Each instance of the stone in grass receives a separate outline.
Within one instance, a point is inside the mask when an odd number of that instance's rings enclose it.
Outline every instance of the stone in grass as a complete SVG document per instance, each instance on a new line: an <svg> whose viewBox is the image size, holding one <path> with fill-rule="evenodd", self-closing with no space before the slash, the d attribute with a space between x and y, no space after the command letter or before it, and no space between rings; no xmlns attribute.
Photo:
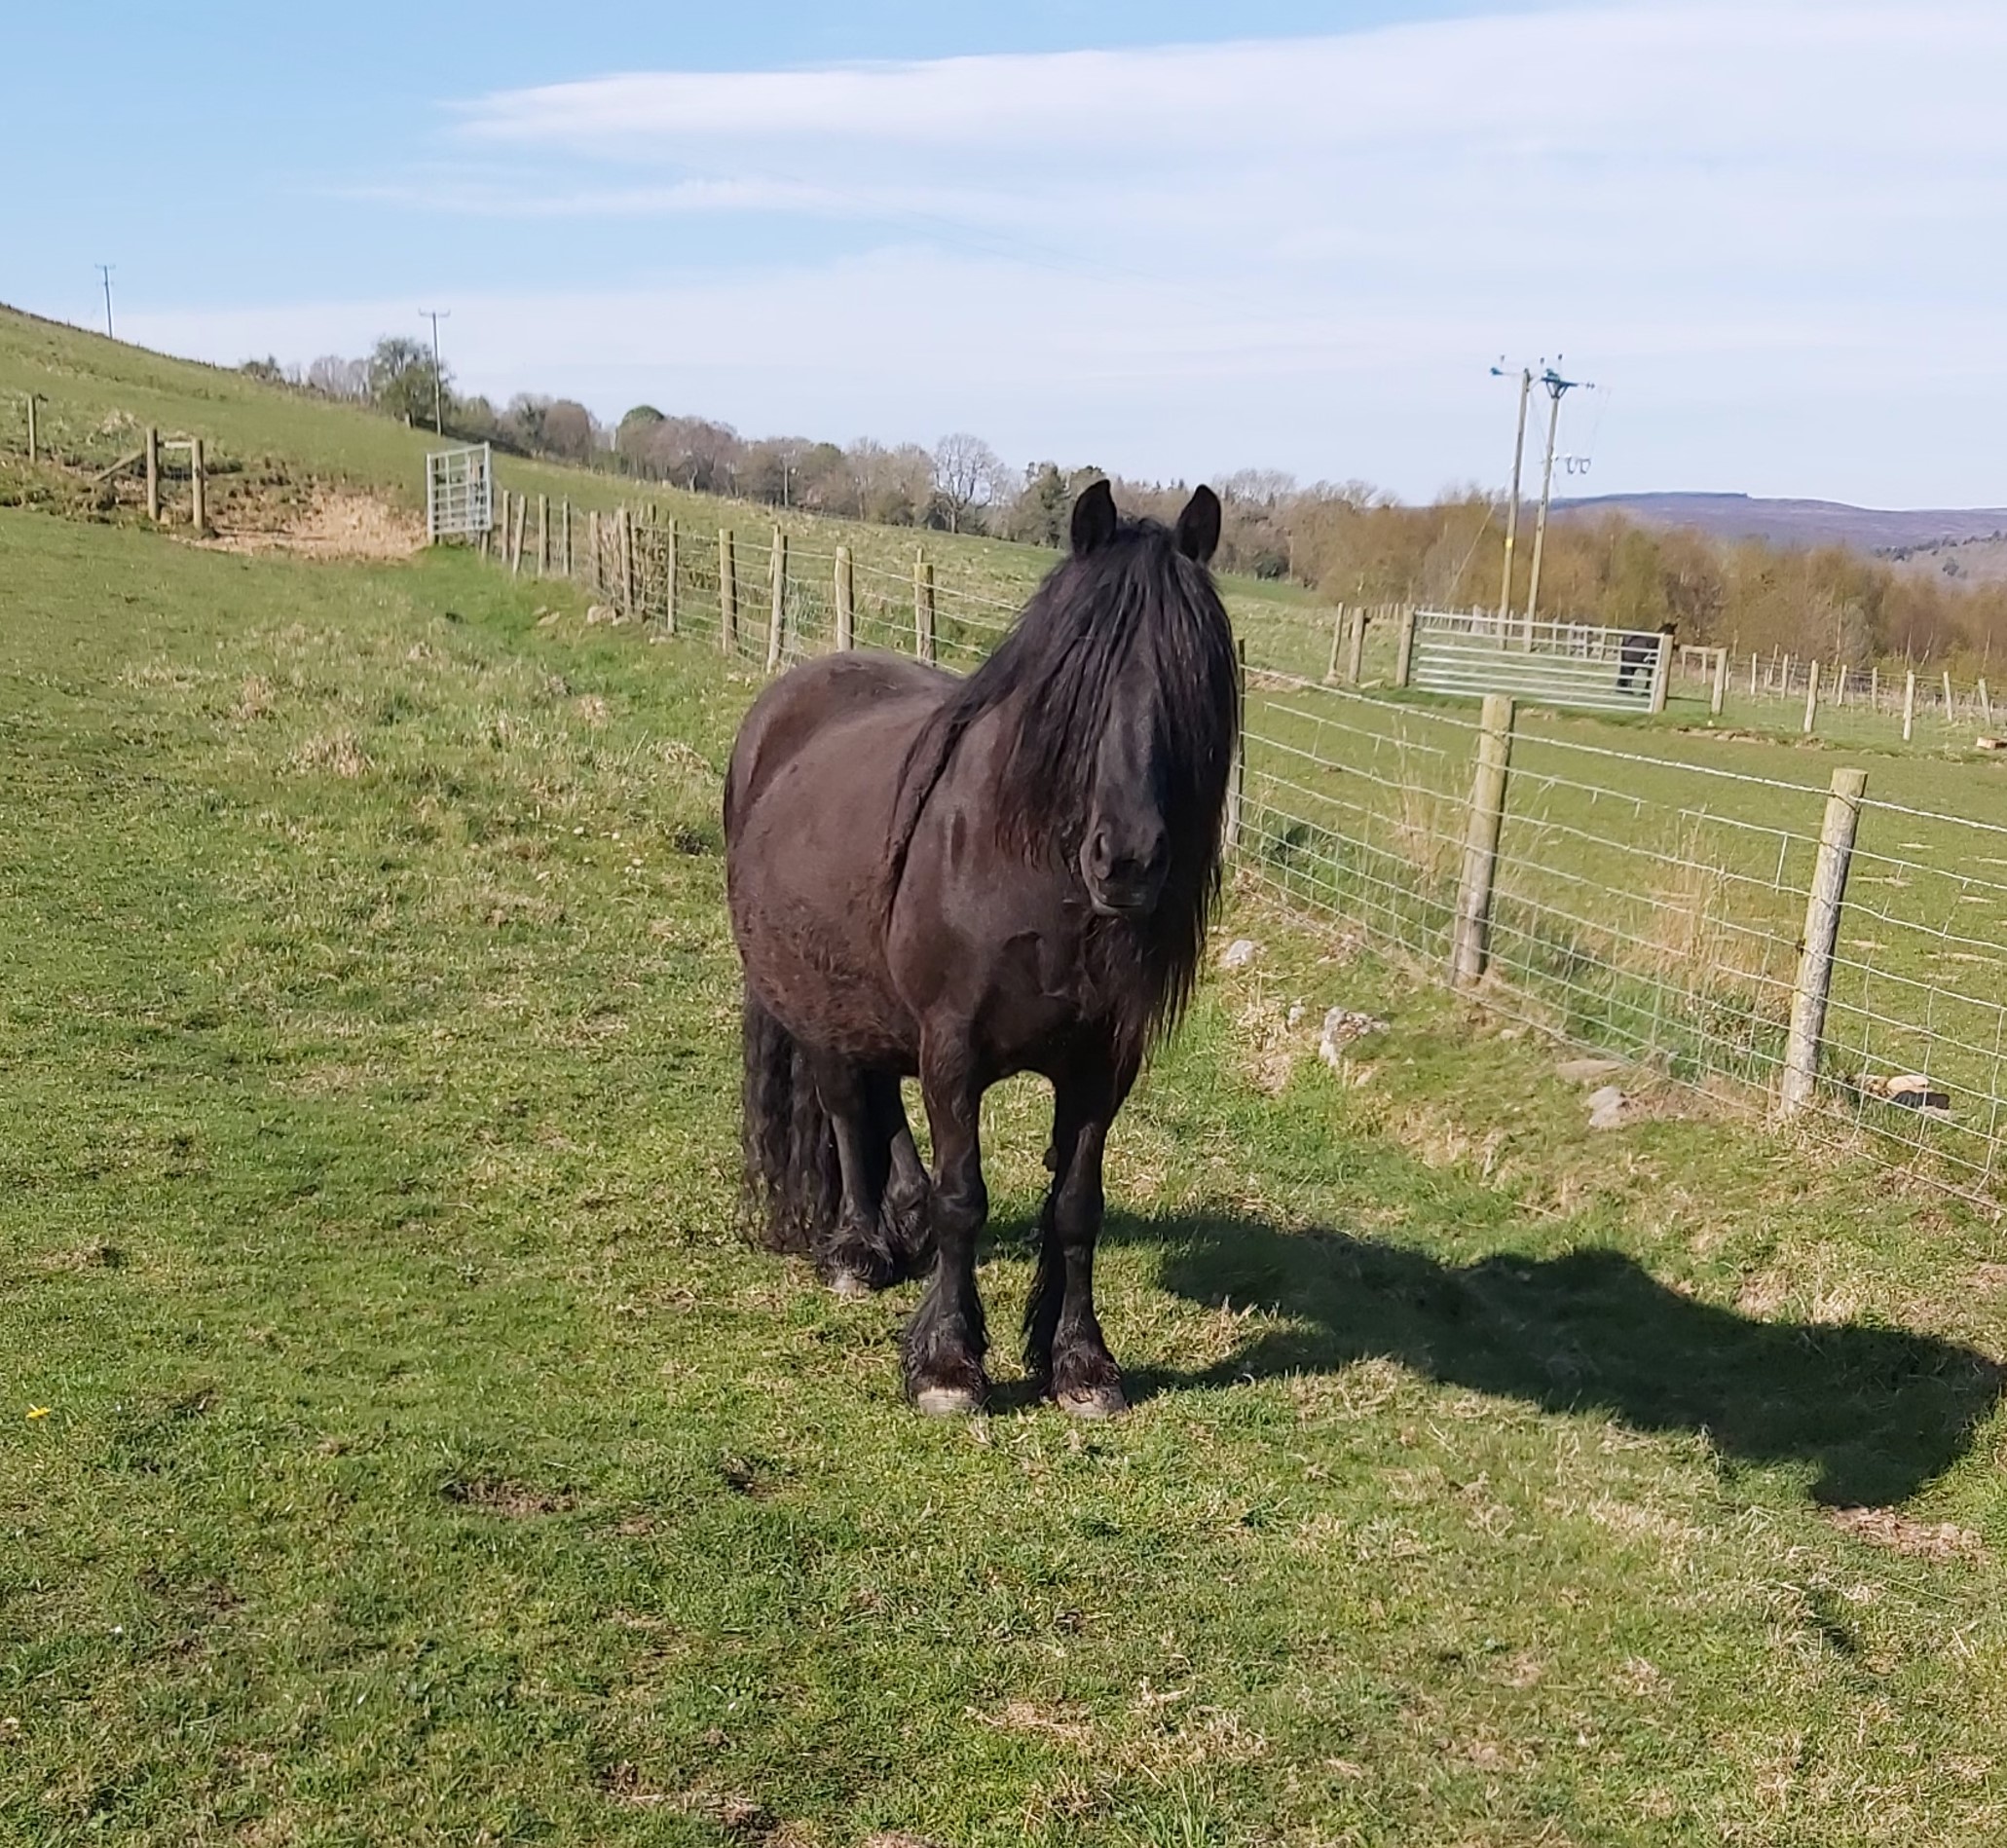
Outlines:
<svg viewBox="0 0 2007 1848"><path fill-rule="evenodd" d="M1580 1084L1594 1084L1614 1077L1625 1069L1624 1061L1606 1057L1583 1057L1565 1061L1557 1067L1557 1075L1564 1083Z"/></svg>
<svg viewBox="0 0 2007 1848"><path fill-rule="evenodd" d="M1630 1118L1630 1100L1620 1089L1615 1086L1606 1086L1589 1094L1587 1102L1590 1113L1588 1126L1593 1131L1621 1127Z"/></svg>
<svg viewBox="0 0 2007 1848"><path fill-rule="evenodd" d="M1224 971L1238 970L1249 966L1259 954L1259 946L1251 940L1236 939L1220 954L1217 965Z"/></svg>
<svg viewBox="0 0 2007 1848"><path fill-rule="evenodd" d="M1369 1015L1333 1007L1326 1014L1321 1028L1319 1049L1319 1056L1335 1071L1341 1067L1346 1050L1366 1034L1387 1031L1387 1021Z"/></svg>

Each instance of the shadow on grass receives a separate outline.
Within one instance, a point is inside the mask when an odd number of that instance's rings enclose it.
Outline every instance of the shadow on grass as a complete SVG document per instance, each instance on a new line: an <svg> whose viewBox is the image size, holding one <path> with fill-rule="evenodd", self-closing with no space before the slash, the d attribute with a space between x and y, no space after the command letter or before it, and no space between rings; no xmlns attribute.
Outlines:
<svg viewBox="0 0 2007 1848"><path fill-rule="evenodd" d="M1677 1294L1621 1252L1598 1247L1544 1260L1500 1255L1459 1268L1413 1249L1371 1242L1329 1230L1288 1232L1242 1218L1140 1220L1110 1217L1107 1239L1161 1246L1163 1286L1197 1304L1269 1307L1297 1325L1265 1334L1223 1363L1200 1373L1129 1373L1134 1398L1294 1373L1326 1373L1370 1356L1389 1357L1426 1378L1559 1411L1601 1410L1640 1430L1704 1431L1723 1456L1751 1462L1810 1464L1815 1498L1830 1505L1881 1505L1908 1498L1960 1458L2003 1393L2003 1368L1976 1349L1897 1327L1761 1321Z"/></svg>

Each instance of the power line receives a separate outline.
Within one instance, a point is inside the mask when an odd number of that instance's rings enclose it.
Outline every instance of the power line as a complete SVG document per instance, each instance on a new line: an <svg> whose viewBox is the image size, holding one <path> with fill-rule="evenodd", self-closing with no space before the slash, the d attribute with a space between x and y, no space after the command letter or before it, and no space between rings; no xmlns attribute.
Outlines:
<svg viewBox="0 0 2007 1848"><path fill-rule="evenodd" d="M1545 531L1547 526L1561 400L1568 391L1580 388L1583 383L1563 378L1553 367L1544 366L1538 382L1546 389L1551 399L1542 496L1536 531L1525 628L1530 641L1536 619Z"/></svg>
<svg viewBox="0 0 2007 1848"><path fill-rule="evenodd" d="M420 311L420 317L430 319L432 334L432 354L434 362L433 383L435 432L443 437L443 398L438 323L443 318L450 318L450 311Z"/></svg>
<svg viewBox="0 0 2007 1848"><path fill-rule="evenodd" d="M1531 368L1521 367L1514 456L1505 536L1503 579L1499 612L1501 636L1509 618L1517 524L1521 500L1524 435L1533 376ZM1489 368L1493 377L1508 377L1502 364Z"/></svg>
<svg viewBox="0 0 2007 1848"><path fill-rule="evenodd" d="M106 326L107 338L114 338L112 291L111 275L116 266L101 263L96 265L101 274L105 303Z"/></svg>

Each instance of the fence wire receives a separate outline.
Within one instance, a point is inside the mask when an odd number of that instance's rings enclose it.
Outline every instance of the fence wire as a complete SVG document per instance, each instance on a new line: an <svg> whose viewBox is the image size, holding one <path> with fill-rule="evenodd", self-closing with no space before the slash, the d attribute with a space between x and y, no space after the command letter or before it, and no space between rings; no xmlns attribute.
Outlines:
<svg viewBox="0 0 2007 1848"><path fill-rule="evenodd" d="M1631 732L1629 748L1565 735L1558 718L1534 710L1514 725L1480 994L1487 1007L1568 1043L1613 1054L1752 1114L1766 1111L1785 1070L1828 789L1691 759L1709 746L1666 731ZM1447 980L1456 926L1480 725L1468 711L1394 696L1375 685L1397 611L1376 611L1357 641L1331 611L1279 618L1271 607L1238 623L1249 647L1237 874L1290 906ZM1900 1166L1990 1204L2003 1204L1999 1136L2007 1120L2007 825L1873 797L1862 801L1834 954L1815 1092L1799 1121L1814 1136ZM865 556L790 535L776 596L773 537L678 528L644 509L623 522L572 515L570 573L618 616L713 645L752 667L791 663L836 647L846 597L853 646L932 656L949 669L973 668L998 643L1021 607L948 561L902 562L883 544ZM1892 693L1877 676L1840 680L1852 703L1880 715ZM1365 685L1334 684L1326 673L1345 651ZM1796 671L1776 662L1773 680L1787 690Z"/></svg>

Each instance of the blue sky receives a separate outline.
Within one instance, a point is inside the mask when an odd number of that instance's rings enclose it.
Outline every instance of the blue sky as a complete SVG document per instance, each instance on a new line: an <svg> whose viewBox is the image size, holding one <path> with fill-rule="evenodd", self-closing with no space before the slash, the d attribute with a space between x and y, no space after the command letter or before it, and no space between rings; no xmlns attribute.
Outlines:
<svg viewBox="0 0 2007 1848"><path fill-rule="evenodd" d="M365 0L331 13L236 6L62 6L9 20L11 139L34 182L0 194L0 300L101 325L94 263L112 261L120 333L216 360L354 351L444 306L447 356L469 388L573 393L608 417L642 399L764 431L923 440L973 427L1018 462L1044 458L1185 478L1261 464L1416 495L1504 476L1513 406L1489 363L1556 355L1601 388L1569 399L1560 447L1590 462L1563 489L1720 488L1901 504L2007 502L1993 430L2006 422L2007 11L1992 0L1629 0L1548 5L1021 4L979 11L913 5L390 7Z"/></svg>

